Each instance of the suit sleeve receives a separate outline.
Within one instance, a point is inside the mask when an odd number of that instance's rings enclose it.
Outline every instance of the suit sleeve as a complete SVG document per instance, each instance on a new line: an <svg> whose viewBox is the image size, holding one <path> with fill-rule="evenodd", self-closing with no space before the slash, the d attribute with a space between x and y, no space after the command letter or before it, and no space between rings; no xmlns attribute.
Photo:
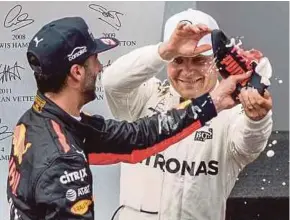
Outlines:
<svg viewBox="0 0 290 220"><path fill-rule="evenodd" d="M263 119L259 121L254 121L247 117L243 111L240 104L236 110L229 120L228 131L228 146L229 155L234 159L241 169L242 169L248 164L255 160L265 148L272 131L273 122L272 119L272 111L269 111L267 115Z"/></svg>
<svg viewBox="0 0 290 220"><path fill-rule="evenodd" d="M187 101L187 104L182 103L184 106L178 109L173 109L164 114L156 114L150 117L141 118L134 122L130 123L125 121L105 120L99 117L95 117L83 116L83 120L93 128L93 132L97 128L98 132L90 134L86 144L86 151L89 155L90 164L111 164L120 162L133 163L139 162L148 157L164 150L174 143L178 142L186 137L196 130L203 126L207 122L217 115L215 107L208 93L192 101Z"/></svg>
<svg viewBox="0 0 290 220"><path fill-rule="evenodd" d="M158 52L159 43L156 45L151 45L139 48L117 59L112 65L105 69L104 73L102 75L102 84L104 88L107 102L114 117L117 119L132 121L139 117L144 105L152 95L152 94L156 92L161 83L160 80L154 77L166 66L166 61L162 60Z"/></svg>
<svg viewBox="0 0 290 220"><path fill-rule="evenodd" d="M89 170L84 164L82 159L75 156L73 157L57 158L50 167L45 170L37 181L35 189L35 199L39 213L42 218L40 219L51 220L78 220L93 219L93 210L92 191L90 183L90 175L88 175Z"/></svg>

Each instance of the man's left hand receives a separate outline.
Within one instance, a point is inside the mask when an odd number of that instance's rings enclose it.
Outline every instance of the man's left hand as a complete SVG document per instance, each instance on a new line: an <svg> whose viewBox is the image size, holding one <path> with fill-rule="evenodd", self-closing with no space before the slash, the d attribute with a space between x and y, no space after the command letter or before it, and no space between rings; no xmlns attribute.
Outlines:
<svg viewBox="0 0 290 220"><path fill-rule="evenodd" d="M258 121L264 118L267 114L272 108L272 99L270 94L267 89L266 91L265 89L264 96L261 96L257 90L253 88L243 88L238 96L244 108L245 112L246 115L251 119L255 121Z"/></svg>

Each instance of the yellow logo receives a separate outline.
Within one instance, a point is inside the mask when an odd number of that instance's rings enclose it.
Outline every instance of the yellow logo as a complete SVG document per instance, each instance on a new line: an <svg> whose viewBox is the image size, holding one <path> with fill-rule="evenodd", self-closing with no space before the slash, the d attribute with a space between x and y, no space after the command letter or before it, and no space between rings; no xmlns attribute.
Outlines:
<svg viewBox="0 0 290 220"><path fill-rule="evenodd" d="M22 158L23 156L31 146L31 143L26 143L25 145L25 138L26 128L24 124L19 124L15 129L13 138L14 154L18 159L18 163L21 164L22 162Z"/></svg>
<svg viewBox="0 0 290 220"><path fill-rule="evenodd" d="M180 105L176 108L179 109L184 109L185 108L192 103L190 99L188 100L187 100L179 104Z"/></svg>
<svg viewBox="0 0 290 220"><path fill-rule="evenodd" d="M46 103L47 102L40 97L41 96L36 95L35 100L33 106L33 108L35 111L40 113L45 105Z"/></svg>
<svg viewBox="0 0 290 220"><path fill-rule="evenodd" d="M88 211L89 207L92 203L92 201L90 200L81 200L79 201L72 206L71 211L74 214L79 215L83 215Z"/></svg>

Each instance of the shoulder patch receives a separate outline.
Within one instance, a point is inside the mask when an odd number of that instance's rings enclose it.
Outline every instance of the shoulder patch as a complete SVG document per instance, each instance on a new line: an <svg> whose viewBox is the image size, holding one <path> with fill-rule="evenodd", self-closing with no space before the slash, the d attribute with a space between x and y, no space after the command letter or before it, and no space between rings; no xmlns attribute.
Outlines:
<svg viewBox="0 0 290 220"><path fill-rule="evenodd" d="M43 111L42 110L46 103L47 102L38 95L37 96L36 94L35 99L33 106L33 109L37 112L39 113Z"/></svg>

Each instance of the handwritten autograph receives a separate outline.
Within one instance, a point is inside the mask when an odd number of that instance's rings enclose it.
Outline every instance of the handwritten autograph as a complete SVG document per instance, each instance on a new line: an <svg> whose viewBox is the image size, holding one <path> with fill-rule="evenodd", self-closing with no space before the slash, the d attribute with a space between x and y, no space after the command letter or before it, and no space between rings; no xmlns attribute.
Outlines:
<svg viewBox="0 0 290 220"><path fill-rule="evenodd" d="M2 70L2 68L3 64L0 64L0 83L2 83L10 81L22 80L21 79L19 71L21 69L23 70L24 68L18 65L17 60L14 65L10 67L10 66L5 64L3 68Z"/></svg>
<svg viewBox="0 0 290 220"><path fill-rule="evenodd" d="M112 63L112 61L111 60L107 60L109 61L105 64L102 64L102 70L98 75L98 80L101 80L102 76L103 71L104 73L105 68L109 67Z"/></svg>
<svg viewBox="0 0 290 220"><path fill-rule="evenodd" d="M11 30L11 32L15 31L29 25L33 23L34 21L33 19L27 18L29 17L28 13L22 13L22 7L21 5L17 5L10 9L10 10L6 16L4 22L4 27L6 28L10 28L14 26L15 26L14 29Z"/></svg>
<svg viewBox="0 0 290 220"><path fill-rule="evenodd" d="M13 134L13 132L9 131L8 130L8 126L3 125L2 127L1 124L1 118L0 121L0 141L1 141L12 136Z"/></svg>
<svg viewBox="0 0 290 220"><path fill-rule="evenodd" d="M110 66L112 63L112 61L110 60L108 60L107 64L103 65L105 64L102 65L103 67L104 70L105 68Z"/></svg>
<svg viewBox="0 0 290 220"><path fill-rule="evenodd" d="M119 17L119 15L125 15L122 13L117 11L109 10L104 7L100 5L94 4L90 4L89 7L91 9L98 12L103 16L98 18L98 19L106 23L112 27L117 30L120 30L121 25L122 27L121 21Z"/></svg>

